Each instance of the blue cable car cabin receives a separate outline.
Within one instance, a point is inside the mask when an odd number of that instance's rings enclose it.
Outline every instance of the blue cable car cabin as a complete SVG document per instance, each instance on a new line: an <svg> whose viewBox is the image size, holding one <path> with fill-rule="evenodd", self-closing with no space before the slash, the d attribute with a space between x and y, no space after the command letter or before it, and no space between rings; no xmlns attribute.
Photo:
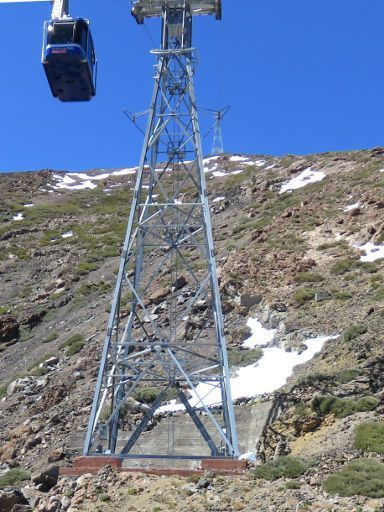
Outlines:
<svg viewBox="0 0 384 512"><path fill-rule="evenodd" d="M96 81L97 65L93 43L88 22L81 18L74 19L70 18L47 21L44 26L44 36L42 61L53 96L65 102L89 101L96 93Z"/></svg>

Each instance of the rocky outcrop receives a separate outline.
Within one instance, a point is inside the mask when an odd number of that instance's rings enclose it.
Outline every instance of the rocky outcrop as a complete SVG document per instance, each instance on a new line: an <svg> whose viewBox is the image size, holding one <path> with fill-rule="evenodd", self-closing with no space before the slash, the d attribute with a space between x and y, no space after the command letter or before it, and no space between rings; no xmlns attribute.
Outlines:
<svg viewBox="0 0 384 512"><path fill-rule="evenodd" d="M8 315L0 316L0 344L10 342L19 338L20 326L17 320L14 316Z"/></svg>

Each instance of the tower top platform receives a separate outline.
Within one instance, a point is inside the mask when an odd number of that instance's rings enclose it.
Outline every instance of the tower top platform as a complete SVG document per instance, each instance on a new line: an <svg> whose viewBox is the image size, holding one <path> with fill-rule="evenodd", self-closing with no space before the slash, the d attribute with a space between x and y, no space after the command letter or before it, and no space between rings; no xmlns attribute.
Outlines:
<svg viewBox="0 0 384 512"><path fill-rule="evenodd" d="M217 20L221 20L221 0L138 0L133 2L132 13L136 20L139 24L143 23L145 18L162 17L165 8L182 8L187 7L192 15L215 15Z"/></svg>

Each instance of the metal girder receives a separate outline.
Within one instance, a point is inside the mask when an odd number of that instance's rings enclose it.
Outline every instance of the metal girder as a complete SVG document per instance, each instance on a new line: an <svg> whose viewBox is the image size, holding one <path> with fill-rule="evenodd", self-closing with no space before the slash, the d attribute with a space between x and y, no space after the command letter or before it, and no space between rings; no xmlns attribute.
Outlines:
<svg viewBox="0 0 384 512"><path fill-rule="evenodd" d="M230 387L230 378L214 251L210 214L193 80L192 20L187 3L171 0L162 14L162 46L156 53L158 59L153 93L128 224L86 438L84 454L114 454L120 457L146 456L151 457L188 457L176 443L181 437L181 423L175 417L168 439L151 448L146 445L148 430L157 423L160 407L169 405L169 394L178 401L177 407L191 417L193 426L200 432L203 448L193 456L238 456L236 427ZM137 407L138 398L142 403L141 417L130 412L129 407ZM165 289L163 300L152 299L160 289ZM214 2L191 2L197 4L213 6ZM148 389L151 397L145 400ZM198 415L203 411L204 421Z"/></svg>
<svg viewBox="0 0 384 512"><path fill-rule="evenodd" d="M212 15L214 14L217 20L221 20L221 0L140 0L133 2L132 14L140 25L143 22L145 18L162 17L163 13L166 8L171 9L176 9L174 8L182 9L186 8L191 15Z"/></svg>
<svg viewBox="0 0 384 512"><path fill-rule="evenodd" d="M69 0L0 0L0 4L3 3L20 3L43 2L49 2L53 4L52 13L52 19L60 19L69 14Z"/></svg>

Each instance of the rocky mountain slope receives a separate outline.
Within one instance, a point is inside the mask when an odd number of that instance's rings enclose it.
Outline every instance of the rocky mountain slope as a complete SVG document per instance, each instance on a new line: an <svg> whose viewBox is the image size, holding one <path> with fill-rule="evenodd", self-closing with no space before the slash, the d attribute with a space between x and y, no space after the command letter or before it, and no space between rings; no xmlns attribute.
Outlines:
<svg viewBox="0 0 384 512"><path fill-rule="evenodd" d="M384 228L384 148L365 151L311 155L303 157L225 156L205 160L227 337L233 374L259 361L259 369L273 348L281 350L271 369L281 373L284 354L306 353L308 339L326 336L330 338L316 357L297 367L283 389L262 388L262 395L242 401L242 408L269 399L277 412L268 422L254 449L258 459L246 475L234 479L207 475L205 481L126 475L107 470L92 478L83 477L77 482L57 479L44 473L45 468L69 464L75 453L72 437L86 427L121 246L130 207L135 169L70 174L47 171L1 175L0 203L0 485L9 491L0 492L0 510L115 510L210 510L214 511L251 510L384 510L384 485L374 482L369 489L329 483L329 476L344 470L369 482L372 474L380 474L384 450L382 427L383 412ZM249 319L259 319L264 329L276 330L272 340L249 351L243 344L250 337ZM357 442L358 429L365 429L360 437L377 440L366 445ZM12 488L23 488L23 495L14 494ZM353 495L341 499L334 494ZM27 482L32 472L35 483ZM275 467L268 466L275 457Z"/></svg>

